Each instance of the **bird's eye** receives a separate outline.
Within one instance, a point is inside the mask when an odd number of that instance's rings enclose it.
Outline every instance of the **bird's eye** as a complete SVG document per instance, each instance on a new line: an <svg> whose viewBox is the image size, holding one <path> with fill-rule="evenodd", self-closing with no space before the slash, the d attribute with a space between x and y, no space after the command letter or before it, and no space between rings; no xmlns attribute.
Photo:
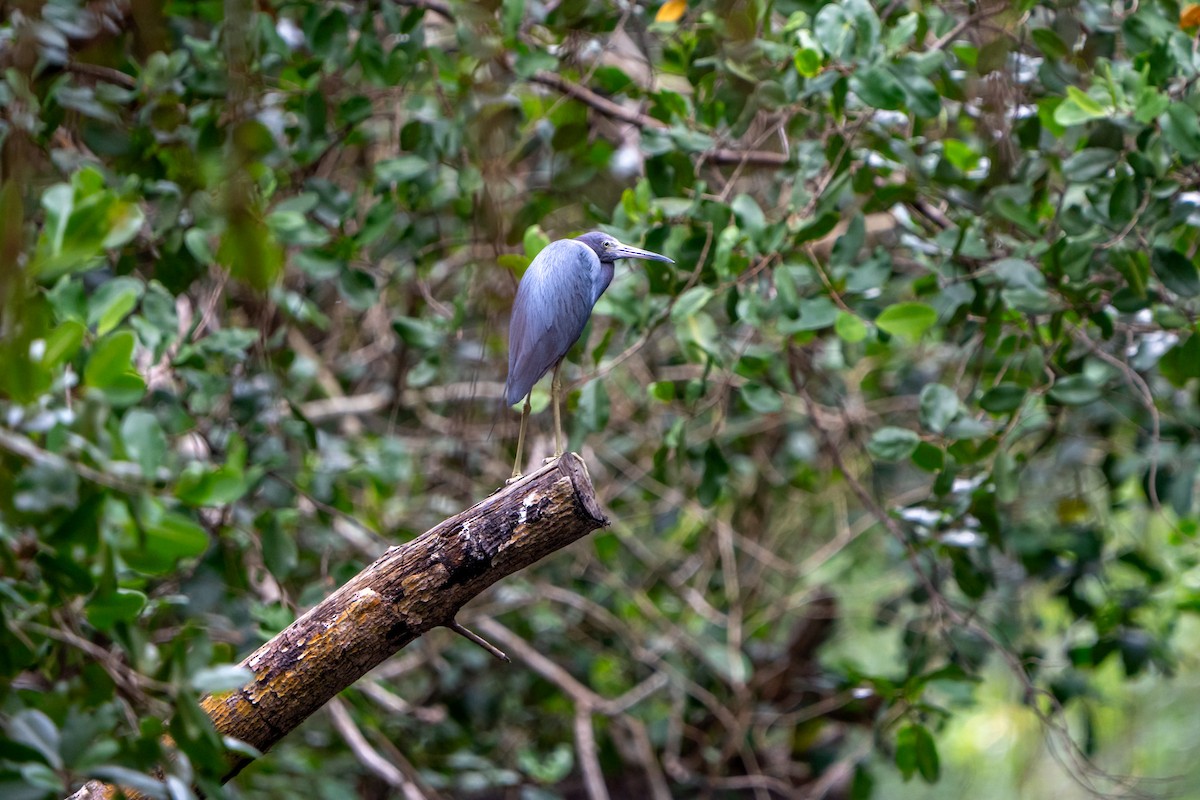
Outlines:
<svg viewBox="0 0 1200 800"><path fill-rule="evenodd" d="M606 241L602 244L606 249L610 249L613 245L612 241Z"/></svg>

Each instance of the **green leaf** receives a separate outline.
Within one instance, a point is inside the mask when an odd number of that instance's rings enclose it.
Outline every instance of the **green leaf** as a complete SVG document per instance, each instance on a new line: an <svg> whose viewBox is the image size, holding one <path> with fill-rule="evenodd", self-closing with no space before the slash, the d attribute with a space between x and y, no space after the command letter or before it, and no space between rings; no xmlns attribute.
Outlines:
<svg viewBox="0 0 1200 800"><path fill-rule="evenodd" d="M794 241L798 244L822 238L836 227L840 219L838 214L831 212L821 214L812 220L807 221L796 234Z"/></svg>
<svg viewBox="0 0 1200 800"><path fill-rule="evenodd" d="M1151 86L1147 86L1138 91L1134 101L1135 107L1134 119L1140 124L1149 125L1172 106L1170 97Z"/></svg>
<svg viewBox="0 0 1200 800"><path fill-rule="evenodd" d="M850 55L855 43L854 28L843 7L837 3L827 3L821 7L814 18L813 35L823 50L835 59L840 60Z"/></svg>
<svg viewBox="0 0 1200 800"><path fill-rule="evenodd" d="M119 276L103 283L89 300L87 324L96 326L96 336L103 336L113 330L136 306L144 291L144 284L138 279L127 276Z"/></svg>
<svg viewBox="0 0 1200 800"><path fill-rule="evenodd" d="M535 781L545 785L554 785L565 779L574 767L574 752L567 743L559 743L541 759L532 749L523 748L518 752L517 763L521 770ZM540 796L532 795L531 800Z"/></svg>
<svg viewBox="0 0 1200 800"><path fill-rule="evenodd" d="M961 404L956 393L948 387L940 384L927 384L921 391L919 401L919 415L921 424L927 429L935 433L943 433L951 422L960 414Z"/></svg>
<svg viewBox="0 0 1200 800"><path fill-rule="evenodd" d="M710 440L704 455L704 469L702 479L697 491L697 498L703 507L707 508L712 506L719 497L725 484L725 479L729 472L729 465L715 440Z"/></svg>
<svg viewBox="0 0 1200 800"><path fill-rule="evenodd" d="M830 264L842 266L852 266L861 263L858 257L866 241L865 216L860 212L854 215L850 220L843 234L835 241L830 258Z"/></svg>
<svg viewBox="0 0 1200 800"><path fill-rule="evenodd" d="M175 495L183 502L192 506L208 507L225 505L235 502L243 496L249 488L247 477L242 469L233 463L214 469L210 468L199 462L191 462L183 471L175 488Z"/></svg>
<svg viewBox="0 0 1200 800"><path fill-rule="evenodd" d="M908 61L902 61L895 70L895 75L904 92L906 105L913 114L923 118L936 118L941 110L941 98L935 86Z"/></svg>
<svg viewBox="0 0 1200 800"><path fill-rule="evenodd" d="M85 610L86 616L90 624L100 630L108 631L118 623L131 623L146 605L147 595L137 590L117 588L114 592L97 596L88 601Z"/></svg>
<svg viewBox="0 0 1200 800"><path fill-rule="evenodd" d="M231 691L239 689L254 679L253 671L237 664L221 664L196 671L190 678L190 683L193 690L200 694L210 694Z"/></svg>
<svg viewBox="0 0 1200 800"><path fill-rule="evenodd" d="M797 71L805 78L812 78L817 76L821 72L822 60L822 55L816 50L812 48L800 48L796 50L794 57L794 64Z"/></svg>
<svg viewBox="0 0 1200 800"><path fill-rule="evenodd" d="M992 269L1003 285L1002 297L1009 306L1017 310L1032 313L1043 312L1053 307L1053 301L1046 289L1046 280L1044 274L1034 265L1024 259L1008 258L994 263Z"/></svg>
<svg viewBox="0 0 1200 800"><path fill-rule="evenodd" d="M214 264L216 260L210 245L210 236L208 232L199 228L190 228L184 235L184 244L190 254L201 264L207 266Z"/></svg>
<svg viewBox="0 0 1200 800"><path fill-rule="evenodd" d="M95 168L87 167L73 174L70 184L53 185L42 194L41 203L45 213L45 223L38 239L31 271L39 279L48 280L65 273L91 269L99 264L99 257L105 249L119 248L130 241L140 230L144 222L144 215L139 206L123 200L104 188L102 175Z"/></svg>
<svg viewBox="0 0 1200 800"><path fill-rule="evenodd" d="M673 126L668 133L671 139L683 152L699 153L711 150L716 146L714 139L708 134L680 126Z"/></svg>
<svg viewBox="0 0 1200 800"><path fill-rule="evenodd" d="M798 305L799 320L787 326L787 333L825 329L833 325L836 321L839 310L828 297L821 295L816 297L801 300Z"/></svg>
<svg viewBox="0 0 1200 800"><path fill-rule="evenodd" d="M856 315L843 311L839 311L834 326L835 333L844 341L851 343L862 342L868 336L868 329L865 323Z"/></svg>
<svg viewBox="0 0 1200 800"><path fill-rule="evenodd" d="M278 578L286 578L297 566L299 558L299 550L294 533L281 523L279 518L290 511L266 512L259 517L257 527L261 534L263 560L268 569Z"/></svg>
<svg viewBox="0 0 1200 800"><path fill-rule="evenodd" d="M1200 272L1195 263L1180 253L1172 249L1155 247L1152 254L1152 269L1167 289L1183 298L1191 298L1200 294Z"/></svg>
<svg viewBox="0 0 1200 800"><path fill-rule="evenodd" d="M915 465L928 472L938 472L944 468L946 457L945 451L941 448L926 442L920 442L912 453L911 458Z"/></svg>
<svg viewBox="0 0 1200 800"><path fill-rule="evenodd" d="M1116 150L1105 148L1086 148L1076 153L1063 164L1063 173L1065 177L1074 182L1087 182L1107 173L1117 161L1119 154Z"/></svg>
<svg viewBox="0 0 1200 800"><path fill-rule="evenodd" d="M535 257L549 244L550 240L546 233L538 225L531 225L526 228L523 237L523 245L526 258L530 261Z"/></svg>
<svg viewBox="0 0 1200 800"><path fill-rule="evenodd" d="M312 222L300 211L277 208L266 216L266 225L279 242L288 245L311 247L319 246L327 243L331 237L328 231Z"/></svg>
<svg viewBox="0 0 1200 800"><path fill-rule="evenodd" d="M610 412L610 402L605 383L600 380L591 380L584 386L580 396L579 407L576 416L583 424L585 429L590 432L598 432L604 430L608 424Z"/></svg>
<svg viewBox="0 0 1200 800"><path fill-rule="evenodd" d="M558 59L551 53L539 48L518 53L513 68L514 74L526 80L540 71L555 71L559 66Z"/></svg>
<svg viewBox="0 0 1200 800"><path fill-rule="evenodd" d="M1200 119L1197 119L1197 112L1185 103L1176 102L1171 104L1159 120L1165 139L1189 163L1200 160Z"/></svg>
<svg viewBox="0 0 1200 800"><path fill-rule="evenodd" d="M869 800L874 797L875 780L865 764L860 761L855 767L848 800Z"/></svg>
<svg viewBox="0 0 1200 800"><path fill-rule="evenodd" d="M338 282L339 292L350 308L356 311L364 311L372 307L378 302L379 294L374 277L364 270L352 269L346 269L339 275Z"/></svg>
<svg viewBox="0 0 1200 800"><path fill-rule="evenodd" d="M259 291L265 291L273 286L281 274L283 266L283 251L267 224L249 209L241 209L231 213L217 253L217 260L228 269L231 276Z"/></svg>
<svg viewBox="0 0 1200 800"><path fill-rule="evenodd" d="M139 521L140 534L134 541L127 541L121 549L121 556L131 568L150 574L161 574L171 570L179 559L199 556L208 548L209 538L204 529L187 517L176 512L165 510L158 501L145 497Z"/></svg>
<svg viewBox="0 0 1200 800"><path fill-rule="evenodd" d="M926 782L931 784L937 782L940 776L940 765L936 745L930 733L924 726L914 725L915 732L912 739L914 746L916 767L921 776Z"/></svg>
<svg viewBox="0 0 1200 800"><path fill-rule="evenodd" d="M1067 46L1055 32L1048 28L1036 28L1031 31L1031 36L1036 46L1048 57L1055 60L1063 59L1069 52Z"/></svg>
<svg viewBox="0 0 1200 800"><path fill-rule="evenodd" d="M867 105L877 109L898 110L904 106L906 95L904 87L891 71L882 67L870 67L852 74L850 81L850 89Z"/></svg>
<svg viewBox="0 0 1200 800"><path fill-rule="evenodd" d="M444 338L443 334L430 322L416 318L400 316L392 320L392 327L406 344L419 349L433 349L440 346Z"/></svg>
<svg viewBox="0 0 1200 800"><path fill-rule="evenodd" d="M78 351L83 341L86 329L83 324L75 320L66 320L57 326L46 338L46 343L41 360L42 365L48 368L53 368L71 359Z"/></svg>
<svg viewBox="0 0 1200 800"><path fill-rule="evenodd" d="M899 730L897 736L894 759L897 767L905 781L911 780L917 770L917 759L914 726L909 725Z"/></svg>
<svg viewBox="0 0 1200 800"><path fill-rule="evenodd" d="M713 290L705 286L695 286L680 295L672 307L670 314L671 320L676 323L680 323L700 312L711 299L713 295Z"/></svg>
<svg viewBox="0 0 1200 800"><path fill-rule="evenodd" d="M980 155L968 143L955 139L947 138L942 141L943 154L950 163L961 172L966 173L974 169L980 163Z"/></svg>
<svg viewBox="0 0 1200 800"><path fill-rule="evenodd" d="M779 412L783 406L782 399L776 389L757 383L747 383L741 389L742 398L750 410L758 414L771 414Z"/></svg>
<svg viewBox="0 0 1200 800"><path fill-rule="evenodd" d="M126 451L139 465L147 478L154 478L158 468L162 465L166 455L168 444L165 434L155 415L143 409L132 409L126 412L121 424L121 437Z"/></svg>
<svg viewBox="0 0 1200 800"><path fill-rule="evenodd" d="M1084 375L1072 375L1057 380L1049 391L1049 397L1059 403L1066 405L1084 405L1100 399L1100 388L1088 377Z"/></svg>
<svg viewBox="0 0 1200 800"><path fill-rule="evenodd" d="M521 254L513 253L505 253L497 256L496 261L499 266L505 269L512 271L517 278L521 277L529 266L531 262L531 258Z"/></svg>
<svg viewBox="0 0 1200 800"><path fill-rule="evenodd" d="M1179 388L1183 388L1191 378L1200 378L1200 335L1193 333L1176 344L1161 357L1159 364L1159 368L1165 378L1173 385Z"/></svg>
<svg viewBox="0 0 1200 800"><path fill-rule="evenodd" d="M1059 124L1068 127L1081 124L1107 116L1110 112L1091 96L1074 86L1068 86L1066 99L1058 106L1053 115L1054 120Z"/></svg>
<svg viewBox="0 0 1200 800"><path fill-rule="evenodd" d="M57 770L62 770L64 765L60 751L61 736L57 727L51 719L41 710L31 708L21 710L12 715L6 726L6 731L9 738L38 752L45 760L48 765Z"/></svg>
<svg viewBox="0 0 1200 800"><path fill-rule="evenodd" d="M762 231L766 224L766 220L762 210L753 198L746 194L740 194L735 197L730 206L738 221L739 226L753 236Z"/></svg>
<svg viewBox="0 0 1200 800"><path fill-rule="evenodd" d="M1026 394L1026 388L1012 383L1001 383L988 391L980 398L979 404L982 409L990 413L997 414L1010 413L1019 408Z"/></svg>
<svg viewBox="0 0 1200 800"><path fill-rule="evenodd" d="M112 334L101 340L95 345L84 369L84 381L85 385L103 389L117 384L120 379L132 371L132 356L135 343L133 331L124 330Z"/></svg>
<svg viewBox="0 0 1200 800"><path fill-rule="evenodd" d="M873 433L867 445L868 450L873 457L886 461L899 461L909 457L914 451L920 441L918 434L910 430L896 427L882 427Z"/></svg>
<svg viewBox="0 0 1200 800"><path fill-rule="evenodd" d="M501 7L501 28L506 41L510 41L516 36L525 14L525 0L502 0Z"/></svg>
<svg viewBox="0 0 1200 800"><path fill-rule="evenodd" d="M648 388L648 395L659 402L668 403L675 399L675 383L672 381L657 381L650 384Z"/></svg>
<svg viewBox="0 0 1200 800"><path fill-rule="evenodd" d="M911 341L916 341L935 324L937 317L936 311L926 304L917 302L907 302L888 306L875 320L876 326L891 335Z"/></svg>

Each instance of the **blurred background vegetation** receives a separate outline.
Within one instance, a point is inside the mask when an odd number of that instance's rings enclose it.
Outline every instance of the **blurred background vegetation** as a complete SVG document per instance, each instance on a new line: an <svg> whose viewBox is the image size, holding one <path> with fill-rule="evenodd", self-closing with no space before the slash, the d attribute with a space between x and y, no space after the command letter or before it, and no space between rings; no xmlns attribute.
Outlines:
<svg viewBox="0 0 1200 800"><path fill-rule="evenodd" d="M4 0L0 13L0 797L58 798L92 776L162 795L263 798L942 797L1188 796L1200 782L1196 758L1200 587L1195 486L1200 458L1200 97L1196 7L1170 2L683 1L511 0L498 1ZM676 259L622 267L568 365L570 447L583 455L614 525L486 593L462 617L515 658L508 667L442 630L425 637L364 679L222 790L223 743L195 704L200 694L240 684L233 664L381 553L493 491L508 475L518 415L500 409L508 311L519 274L545 242L595 227ZM548 413L537 414L531 464L550 452Z"/></svg>

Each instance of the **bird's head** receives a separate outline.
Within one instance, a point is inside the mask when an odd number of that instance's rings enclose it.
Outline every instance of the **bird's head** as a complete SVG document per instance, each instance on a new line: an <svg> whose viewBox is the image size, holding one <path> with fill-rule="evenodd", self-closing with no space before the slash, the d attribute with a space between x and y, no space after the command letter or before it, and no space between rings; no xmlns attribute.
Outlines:
<svg viewBox="0 0 1200 800"><path fill-rule="evenodd" d="M660 261L674 264L673 260L663 255L624 244L608 234L598 231L594 231L578 236L577 240L589 246L595 251L601 262L613 262L621 258L629 258Z"/></svg>

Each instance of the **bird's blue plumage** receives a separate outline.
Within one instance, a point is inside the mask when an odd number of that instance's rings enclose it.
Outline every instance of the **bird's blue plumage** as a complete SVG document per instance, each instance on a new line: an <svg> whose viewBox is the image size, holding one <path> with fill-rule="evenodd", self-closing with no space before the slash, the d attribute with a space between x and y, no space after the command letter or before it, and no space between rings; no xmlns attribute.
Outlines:
<svg viewBox="0 0 1200 800"><path fill-rule="evenodd" d="M564 357L583 331L595 303L607 285L603 280L600 260L591 248L576 240L559 240L548 245L534 258L519 285L510 322L509 371L505 392L506 403L513 405L525 397L540 378ZM611 267L607 274L611 281Z"/></svg>
<svg viewBox="0 0 1200 800"><path fill-rule="evenodd" d="M505 388L505 401L511 406L527 396L535 384L563 358L582 333L594 306L613 278L615 261L620 258L637 258L672 262L667 257L622 244L607 234L592 232L574 239L558 240L549 244L535 257L522 278L517 291L510 323L509 350L509 370Z"/></svg>

